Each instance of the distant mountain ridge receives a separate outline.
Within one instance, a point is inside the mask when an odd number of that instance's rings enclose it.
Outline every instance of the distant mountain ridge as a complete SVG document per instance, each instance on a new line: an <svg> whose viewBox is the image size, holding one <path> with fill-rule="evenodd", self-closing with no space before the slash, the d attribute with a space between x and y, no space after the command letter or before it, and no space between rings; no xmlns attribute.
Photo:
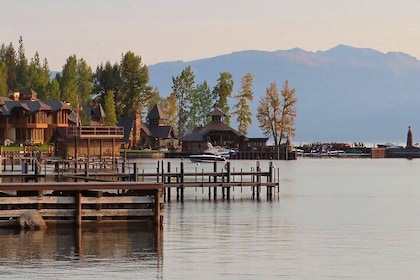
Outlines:
<svg viewBox="0 0 420 280"><path fill-rule="evenodd" d="M249 137L261 137L262 135L255 117L258 102L271 82L276 82L280 90L287 79L291 87L295 88L298 96L295 141L352 141L356 142L365 141L378 142L405 141L408 124L413 127L414 141L416 141L416 128L420 132L420 85L418 81L420 76L420 61L408 54L397 52L384 53L371 49L339 45L326 51L309 52L299 48L274 51L260 51L254 50L233 52L229 54L186 62L180 61L166 62L148 66L151 86L158 88L162 96L167 96L171 91L172 77L180 74L184 68L190 65L195 75L195 83L202 83L205 79L212 88L215 84L221 72L230 72L234 80L233 96L239 91L240 80L248 71L254 75L254 102L250 105L254 115L252 124L248 132ZM233 117L231 126L237 128ZM231 108L236 101L232 97Z"/></svg>

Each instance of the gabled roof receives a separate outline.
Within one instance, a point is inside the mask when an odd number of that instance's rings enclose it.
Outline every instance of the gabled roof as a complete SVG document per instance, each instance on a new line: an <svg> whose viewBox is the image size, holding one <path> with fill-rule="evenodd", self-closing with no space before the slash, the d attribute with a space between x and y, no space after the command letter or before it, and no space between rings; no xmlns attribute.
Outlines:
<svg viewBox="0 0 420 280"><path fill-rule="evenodd" d="M57 100L53 100L51 101L43 101L46 105L50 107L52 112L56 112L62 110L71 110L71 106L64 102Z"/></svg>
<svg viewBox="0 0 420 280"><path fill-rule="evenodd" d="M194 132L187 135L183 138L182 137L182 141L206 141L207 139L207 135L212 132L230 132L239 137L243 136L246 140L246 137L244 136L239 132L229 126L225 124L220 121L212 121L210 123Z"/></svg>
<svg viewBox="0 0 420 280"><path fill-rule="evenodd" d="M225 114L223 112L216 108L216 109L213 110L210 114L210 116L225 116Z"/></svg>
<svg viewBox="0 0 420 280"><path fill-rule="evenodd" d="M167 139L171 138L171 134L172 128L171 126L160 126L156 127L152 127L151 130L152 137L163 139Z"/></svg>
<svg viewBox="0 0 420 280"><path fill-rule="evenodd" d="M117 126L123 127L124 129L124 136L123 140L124 142L128 142L132 130L134 119L135 118L128 117L126 118L122 118L119 120L118 121Z"/></svg>
<svg viewBox="0 0 420 280"><path fill-rule="evenodd" d="M161 119L166 119L166 117L160 107L155 104L154 106L148 114L147 118L152 120Z"/></svg>
<svg viewBox="0 0 420 280"><path fill-rule="evenodd" d="M105 117L105 113L103 108L101 104L97 104L93 105L89 104L82 107L84 114L85 114L93 119L98 119L103 118Z"/></svg>

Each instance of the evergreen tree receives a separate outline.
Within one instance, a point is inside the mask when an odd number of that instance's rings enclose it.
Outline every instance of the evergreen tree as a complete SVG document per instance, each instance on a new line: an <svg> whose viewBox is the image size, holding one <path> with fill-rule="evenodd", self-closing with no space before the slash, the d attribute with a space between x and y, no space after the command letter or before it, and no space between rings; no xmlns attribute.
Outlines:
<svg viewBox="0 0 420 280"><path fill-rule="evenodd" d="M93 76L93 80L94 82L92 95L98 97L104 97L108 91L114 91L114 97L119 90L121 85L120 72L120 67L116 62L113 66L109 61L105 63L105 67L102 63L101 65L97 67L96 71ZM100 98L103 100L105 98Z"/></svg>
<svg viewBox="0 0 420 280"><path fill-rule="evenodd" d="M142 64L140 56L136 56L134 53L129 51L123 56L120 67L121 85L121 89L116 96L116 109L118 117L127 116L134 110L142 110L146 105L146 103L149 98L151 91L151 87L148 85L149 79L148 67Z"/></svg>
<svg viewBox="0 0 420 280"><path fill-rule="evenodd" d="M225 115L225 122L228 126L230 123L230 113L229 115L230 108L228 102L228 98L231 96L234 82L233 82L231 73L227 72L222 72L224 73L220 73L220 76L217 81L218 81L217 85L214 87L213 92L214 99L216 100L214 107L220 109Z"/></svg>
<svg viewBox="0 0 420 280"><path fill-rule="evenodd" d="M250 73L247 73L242 77L241 82L241 88L239 93L234 97L238 100L234 107L235 111L232 113L237 116L238 131L244 135L246 135L249 127L252 121L252 112L251 114L249 103L253 101L253 93L252 89L253 81L254 76Z"/></svg>
<svg viewBox="0 0 420 280"><path fill-rule="evenodd" d="M191 103L189 114L190 118L188 122L188 129L192 130L205 125L211 120L210 114L213 107L212 96L211 90L206 81L205 80L202 84L198 84L192 92L190 99L190 105Z"/></svg>
<svg viewBox="0 0 420 280"><path fill-rule="evenodd" d="M90 67L86 63L82 58L78 62L76 55L72 55L67 59L66 63L63 67L62 73L57 74L56 78L60 85L60 89L61 91L60 96L63 101L69 102L73 109L78 111L83 104L87 104L91 97L93 83L92 79L93 75Z"/></svg>
<svg viewBox="0 0 420 280"><path fill-rule="evenodd" d="M87 64L84 59L83 60L82 58L78 60L77 67L77 89L79 96L79 103L82 104L87 104L91 99L92 92L93 86L93 74L91 68Z"/></svg>
<svg viewBox="0 0 420 280"><path fill-rule="evenodd" d="M77 65L77 60L76 55L72 55L66 59L66 63L63 67L62 72L57 74L56 78L60 85L60 91L61 89L60 97L62 101L69 102L73 109L78 109L77 106L79 101L78 92L78 88Z"/></svg>
<svg viewBox="0 0 420 280"><path fill-rule="evenodd" d="M0 96L7 96L7 68L5 62L4 62L0 60Z"/></svg>
<svg viewBox="0 0 420 280"><path fill-rule="evenodd" d="M36 52L34 57L32 58L27 71L27 78L29 83L29 87L35 90L38 94L38 99L47 99L47 88L50 81L50 73L47 60L45 58L43 66L41 64L38 52Z"/></svg>
<svg viewBox="0 0 420 280"><path fill-rule="evenodd" d="M6 65L7 71L7 86L9 91L13 91L18 90L17 79L16 80L17 70L17 65L16 54L12 43L10 43L8 47L5 48L4 57L4 61Z"/></svg>
<svg viewBox="0 0 420 280"><path fill-rule="evenodd" d="M189 117L189 109L190 103L189 105L190 96L194 89L194 82L195 76L192 71L190 65L182 71L180 75L176 77L172 77L173 83L172 90L177 99L178 111L178 134L179 138L184 137L187 133L187 124Z"/></svg>
<svg viewBox="0 0 420 280"><path fill-rule="evenodd" d="M25 49L24 49L22 36L20 36L19 41L19 45L17 57L16 72L16 79L17 89L19 90L30 86L28 75L28 62L25 55Z"/></svg>
<svg viewBox="0 0 420 280"><path fill-rule="evenodd" d="M115 105L114 96L114 92L112 91L108 91L105 96L104 101L105 122L105 125L111 126L115 126L117 123L117 119L115 111Z"/></svg>
<svg viewBox="0 0 420 280"><path fill-rule="evenodd" d="M46 91L44 97L47 100L64 100L61 98L61 94L60 85L56 77L48 83L46 87Z"/></svg>

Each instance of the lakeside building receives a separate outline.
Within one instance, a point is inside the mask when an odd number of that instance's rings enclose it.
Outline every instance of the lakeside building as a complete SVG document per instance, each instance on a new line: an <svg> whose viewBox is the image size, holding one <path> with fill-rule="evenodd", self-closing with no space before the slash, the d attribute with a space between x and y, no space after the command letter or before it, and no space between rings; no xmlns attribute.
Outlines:
<svg viewBox="0 0 420 280"><path fill-rule="evenodd" d="M64 102L56 100L54 101L42 101L37 99L37 93L33 90L29 88L25 88L19 92L12 93L10 97L0 97L0 138L5 145L16 144L30 145L48 143L54 135L55 128L65 128L69 126L69 117L72 111L70 106Z"/></svg>
<svg viewBox="0 0 420 280"><path fill-rule="evenodd" d="M187 135L181 139L182 145L182 152L191 153L200 153L207 149L207 143L210 143L214 146L219 146L237 150L240 151L251 151L249 150L259 151L263 150L266 145L268 138L249 138L227 125L223 122L225 115L218 109L214 109L210 114L211 118L211 122L206 125Z"/></svg>
<svg viewBox="0 0 420 280"><path fill-rule="evenodd" d="M120 119L117 125L124 128L124 133L123 144L125 148L132 149L147 149L156 150L163 149L174 150L179 147L179 142L175 134L174 127L166 125L167 118L163 113L160 107L155 104L148 114L146 122L141 122L141 114L138 110L134 112L134 116Z"/></svg>

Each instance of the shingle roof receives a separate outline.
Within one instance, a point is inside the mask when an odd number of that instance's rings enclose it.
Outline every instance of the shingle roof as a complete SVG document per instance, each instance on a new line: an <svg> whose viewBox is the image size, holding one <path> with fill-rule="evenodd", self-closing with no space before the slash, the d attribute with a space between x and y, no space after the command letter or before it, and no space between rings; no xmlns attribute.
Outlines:
<svg viewBox="0 0 420 280"><path fill-rule="evenodd" d="M124 136L123 140L124 142L128 142L131 132L134 120L135 119L131 118L127 117L128 118L123 118L118 121L117 126L123 127L124 129Z"/></svg>
<svg viewBox="0 0 420 280"><path fill-rule="evenodd" d="M60 110L71 110L71 106L66 103L58 100L54 100L50 101L41 101L51 108L52 112L56 112Z"/></svg>
<svg viewBox="0 0 420 280"><path fill-rule="evenodd" d="M212 121L212 122L190 134L189 134L182 138L182 141L206 141L206 136L211 132L224 132L228 131L234 134L238 137L244 136L242 134L229 126L225 124L220 121Z"/></svg>
<svg viewBox="0 0 420 280"><path fill-rule="evenodd" d="M148 114L148 119L166 119L166 118L163 112L160 108L160 107L155 104L154 106Z"/></svg>
<svg viewBox="0 0 420 280"><path fill-rule="evenodd" d="M151 136L157 138L163 139L167 139L171 138L171 136L170 134L172 130L172 127L170 126L159 126L157 127L152 127L151 130Z"/></svg>

